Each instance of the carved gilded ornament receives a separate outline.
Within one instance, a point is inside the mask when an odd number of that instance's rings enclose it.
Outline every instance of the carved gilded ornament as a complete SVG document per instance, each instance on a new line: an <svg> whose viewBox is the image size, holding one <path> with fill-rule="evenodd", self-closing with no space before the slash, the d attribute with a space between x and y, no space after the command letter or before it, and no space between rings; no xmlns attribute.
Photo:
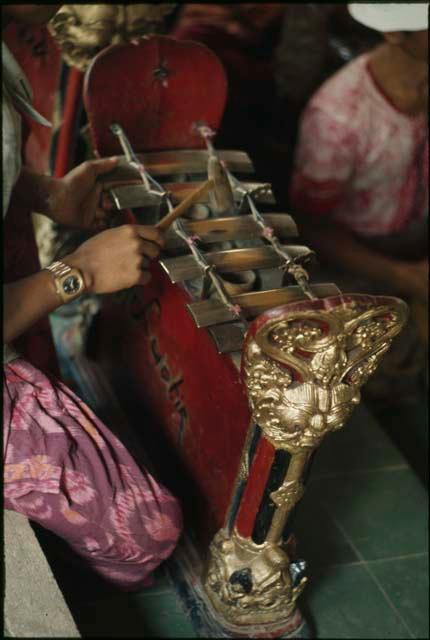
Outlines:
<svg viewBox="0 0 430 640"><path fill-rule="evenodd" d="M244 376L254 420L260 425L266 438L277 448L282 448L294 453L306 448L315 448L327 432L340 429L360 399L360 388L375 370L380 360L389 347L393 338L399 333L407 317L407 306L399 300L392 299L393 303L370 307L365 302L351 301L329 309L315 310L293 310L266 322L246 344L244 355Z"/></svg>
<svg viewBox="0 0 430 640"><path fill-rule="evenodd" d="M283 482L270 496L276 507L264 542L256 545L251 538L243 538L234 530L230 536L224 528L216 534L211 544L205 587L213 606L231 625L253 625L281 623L293 615L296 600L305 586L304 561L289 562L282 536L289 516L304 492L303 479L312 453L327 432L341 428L360 398L360 388L373 372L395 336L399 333L407 318L407 306L400 300L355 294L280 307L260 316L250 330L244 346L243 372L254 420L261 428L265 437L277 448L286 449L292 454ZM242 477L251 471L242 462L238 475Z"/></svg>
<svg viewBox="0 0 430 640"><path fill-rule="evenodd" d="M286 552L279 545L268 542L258 545L248 538L243 538L235 532L228 538L222 529L215 535L210 547L211 560L206 580L206 587L211 600L215 607L226 619L238 624L251 624L255 625L273 622L278 617L287 618L294 609L295 602L305 586L306 578L303 577L296 582L289 572L290 560Z"/></svg>
<svg viewBox="0 0 430 640"><path fill-rule="evenodd" d="M77 68L81 71L85 71L96 54L109 45L135 41L150 34L162 32L164 28L163 20L177 7L176 3L156 3L154 4L125 4L121 5L113 4L66 4L62 6L49 23L49 30L59 45L64 59L69 65Z"/></svg>

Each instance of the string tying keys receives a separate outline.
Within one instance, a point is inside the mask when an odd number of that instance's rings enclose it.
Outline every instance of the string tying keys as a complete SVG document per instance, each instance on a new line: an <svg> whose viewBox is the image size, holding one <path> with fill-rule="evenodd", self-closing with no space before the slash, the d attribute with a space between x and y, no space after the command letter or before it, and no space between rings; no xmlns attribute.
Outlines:
<svg viewBox="0 0 430 640"><path fill-rule="evenodd" d="M242 309L240 305L238 304L229 304L228 307L231 312L238 317L240 317L242 313Z"/></svg>
<svg viewBox="0 0 430 640"><path fill-rule="evenodd" d="M213 138L216 134L216 132L210 128L207 124L200 122L195 122L192 126L192 130L193 130L200 134L205 140L209 140Z"/></svg>
<svg viewBox="0 0 430 640"><path fill-rule="evenodd" d="M201 240L200 236L196 234L195 235L187 236L187 239L186 237L185 241L189 247L194 246L196 242Z"/></svg>
<svg viewBox="0 0 430 640"><path fill-rule="evenodd" d="M267 239L269 240L273 238L274 234L274 230L273 228L269 226L265 226L262 231L262 236Z"/></svg>

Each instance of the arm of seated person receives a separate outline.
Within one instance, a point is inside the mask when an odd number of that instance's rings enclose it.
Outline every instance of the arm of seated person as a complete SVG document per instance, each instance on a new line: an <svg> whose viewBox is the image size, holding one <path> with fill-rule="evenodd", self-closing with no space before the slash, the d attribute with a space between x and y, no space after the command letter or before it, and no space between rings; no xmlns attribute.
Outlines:
<svg viewBox="0 0 430 640"><path fill-rule="evenodd" d="M83 243L71 254L62 259L66 265L79 269L85 282L85 292L101 294L112 293L138 285L146 285L151 277L149 267L150 261L157 258L164 241L162 232L155 227L147 225L123 225L99 233ZM3 329L5 343L13 341L41 318L45 316L62 304L61 300L56 291L54 278L47 270L42 271L4 286Z"/></svg>
<svg viewBox="0 0 430 640"><path fill-rule="evenodd" d="M55 310L61 303L51 274L47 271L41 271L28 277L3 286L3 334L5 343L9 343L25 332L39 320Z"/></svg>
<svg viewBox="0 0 430 640"><path fill-rule="evenodd" d="M368 278L377 283L395 288L399 295L426 301L428 297L428 260L409 262L394 259L383 255L368 247L347 227L333 220L331 213L342 196L343 190L342 184L322 182L319 196L316 182L311 189L308 181L304 180L300 181L296 175L291 196L292 205L297 215L298 224L304 238L323 260L338 267Z"/></svg>

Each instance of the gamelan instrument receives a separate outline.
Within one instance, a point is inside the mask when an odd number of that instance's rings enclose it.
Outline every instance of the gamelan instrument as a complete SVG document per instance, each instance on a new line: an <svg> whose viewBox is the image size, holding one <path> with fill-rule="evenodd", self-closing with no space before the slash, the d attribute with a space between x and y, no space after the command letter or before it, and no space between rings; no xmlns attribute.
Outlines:
<svg viewBox="0 0 430 640"><path fill-rule="evenodd" d="M342 293L334 283L313 284L310 276L316 259L312 249L297 242L298 231L292 216L277 209L271 185L257 180L251 159L242 151L216 148L214 132L220 127L227 93L225 73L216 56L202 45L155 35L139 44L114 45L96 56L86 74L84 96L93 148L98 156L121 155L119 166L103 180L121 219L155 225L193 192L199 194L183 216L175 219L166 232L166 247L160 260L153 265L150 285L105 298L95 332L98 354L136 428L144 435L153 462L169 476L169 485L181 500L185 516L185 536L175 558L178 575L200 607L203 637L300 637L303 620L296 602L306 583L305 562L296 556L292 519L305 487L313 457L325 435L342 427L360 398L360 389L403 326L407 315L406 304L394 298Z"/></svg>

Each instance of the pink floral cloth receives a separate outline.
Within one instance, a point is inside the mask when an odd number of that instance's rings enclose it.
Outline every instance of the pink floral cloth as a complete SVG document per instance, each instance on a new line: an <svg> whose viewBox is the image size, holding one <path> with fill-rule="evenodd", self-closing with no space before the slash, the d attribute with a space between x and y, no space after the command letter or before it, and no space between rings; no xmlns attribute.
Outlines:
<svg viewBox="0 0 430 640"><path fill-rule="evenodd" d="M348 64L322 85L307 105L302 118L290 193L291 205L305 213L328 214L360 236L379 236L401 232L410 224L425 219L428 215L428 125L425 116L412 117L398 110L383 93L375 81L368 64L368 54L364 54Z"/></svg>
<svg viewBox="0 0 430 640"><path fill-rule="evenodd" d="M144 586L153 570L173 551L181 531L182 521L180 508L175 498L146 471L139 468L125 448L82 401L62 383L47 376L23 359L16 359L4 366L4 508L19 512L60 536L102 577L127 590Z"/></svg>

